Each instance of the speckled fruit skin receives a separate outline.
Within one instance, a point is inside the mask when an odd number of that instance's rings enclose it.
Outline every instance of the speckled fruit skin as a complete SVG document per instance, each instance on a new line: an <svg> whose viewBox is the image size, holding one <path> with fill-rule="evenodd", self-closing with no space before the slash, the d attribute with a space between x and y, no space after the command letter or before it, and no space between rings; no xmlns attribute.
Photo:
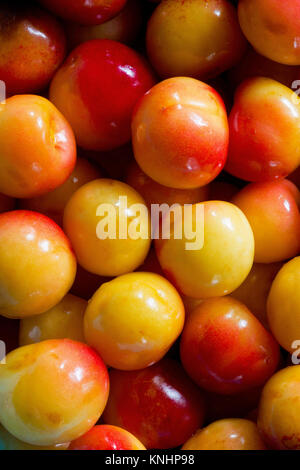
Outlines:
<svg viewBox="0 0 300 470"><path fill-rule="evenodd" d="M66 120L50 101L40 96L32 95L15 95L0 105L0 151L1 155L0 168L0 191L9 196L18 198L35 197L54 189L65 181L72 172L76 162L76 145L73 131Z"/></svg>
<svg viewBox="0 0 300 470"><path fill-rule="evenodd" d="M0 425L0 450L32 450L65 450L69 448L69 443L58 444L51 446L36 446L28 444L19 440L9 433L5 428Z"/></svg>
<svg viewBox="0 0 300 470"><path fill-rule="evenodd" d="M188 239L184 236L180 239L174 239L175 228L173 222L170 239L159 239L155 240L156 253L161 266L166 276L184 296L196 298L204 298L220 296L231 293L245 280L253 264L254 248L254 240L252 231L248 221L240 209L230 203L222 201L210 201L201 203L204 213L204 244L201 249L187 250L186 245ZM196 205L194 205L193 224L196 220ZM183 234L190 226L185 228L185 222L183 219Z"/></svg>
<svg viewBox="0 0 300 470"><path fill-rule="evenodd" d="M80 187L89 182L102 177L103 176L101 170L95 165L91 163L86 159L78 157L73 171L67 180L61 185L52 191L48 192L45 194L36 198L26 199L20 200L19 207L23 209L35 211L45 214L61 226L63 223L63 216L65 207L70 198Z"/></svg>
<svg viewBox="0 0 300 470"><path fill-rule="evenodd" d="M205 428L197 431L197 433L188 440L182 448L182 450L265 450L267 449L260 435L256 425L251 421L244 419L223 419L225 420L216 421Z"/></svg>
<svg viewBox="0 0 300 470"><path fill-rule="evenodd" d="M233 198L232 202L243 211L251 226L254 235L255 245L254 261L260 263L271 263L285 260L296 256L300 251L300 213L293 193L284 180L261 183L253 183L246 186Z"/></svg>
<svg viewBox="0 0 300 470"><path fill-rule="evenodd" d="M84 185L76 191L68 202L64 214L64 230L69 237L77 257L78 262L86 271L103 276L117 276L134 270L144 261L150 248L151 241L149 237L133 239L129 234L130 224L133 220L139 221L139 215L135 215L130 208L133 204L141 204L145 207L145 201L135 190L126 184L119 181L108 179L98 179ZM97 209L100 204L111 204L116 212L116 238L99 238L98 225L104 217L97 216ZM120 214L127 220L127 238L121 239L118 231ZM119 205L120 197L127 197L127 210ZM144 212L140 218L146 224L150 227L149 215Z"/></svg>
<svg viewBox="0 0 300 470"><path fill-rule="evenodd" d="M179 364L173 360L163 358L161 362L143 370L127 372L115 370L110 371L111 392L103 417L105 422L123 427L140 439L147 448L155 448L168 449L180 445L188 439L196 429L202 425L204 416L204 404L201 391L190 381Z"/></svg>
<svg viewBox="0 0 300 470"><path fill-rule="evenodd" d="M12 95L18 93L28 93L37 92L44 89L49 83L55 72L62 62L64 58L66 50L66 41L63 29L56 19L48 13L38 8L24 5L21 7L15 5L8 7L8 2L0 7L0 79L5 82L7 95Z"/></svg>
<svg viewBox="0 0 300 470"><path fill-rule="evenodd" d="M0 417L2 425L17 438L29 444L46 446L72 441L88 431L98 420L105 406L108 397L109 381L107 370L101 358L90 348L85 344L65 339L50 340L16 349L7 356L5 365L0 366Z"/></svg>
<svg viewBox="0 0 300 470"><path fill-rule="evenodd" d="M163 277L154 273L136 272L117 277L111 281L102 285L96 292L89 303L84 316L84 330L86 342L100 354L106 364L117 369L124 370L142 369L158 361L165 355L182 331L184 320L184 308L181 298L173 286Z"/></svg>
<svg viewBox="0 0 300 470"><path fill-rule="evenodd" d="M233 297L246 305L251 312L255 315L265 328L269 329L267 317L267 299L273 281L278 272L283 265L282 261L275 263L254 263L249 274L245 280L232 294Z"/></svg>
<svg viewBox="0 0 300 470"><path fill-rule="evenodd" d="M264 384L276 369L279 359L279 346L270 334L247 308L247 307L232 297L225 297L221 298L208 299L197 307L188 317L181 337L180 350L182 364L189 375L198 385L207 390L222 394L235 394Z"/></svg>
<svg viewBox="0 0 300 470"><path fill-rule="evenodd" d="M258 421L258 427L265 441L270 448L278 450L287 450L285 449L300 450L299 399L300 371L300 366L296 365L280 370L268 381L263 390L259 408Z"/></svg>
<svg viewBox="0 0 300 470"><path fill-rule="evenodd" d="M283 2L279 0L240 0L238 6L238 16L241 27L247 39L258 52L270 59L283 64L296 65L300 65L300 44L299 40L300 20L300 0L294 0L291 2Z"/></svg>
<svg viewBox="0 0 300 470"><path fill-rule="evenodd" d="M163 185L180 189L190 189L205 185L214 179L220 172L224 166L226 160L228 147L228 127L227 116L223 101L218 93L209 85L189 77L176 77L161 82L152 88L138 103L133 114L132 127L132 134L134 154L137 162L141 168L150 178Z"/></svg>
<svg viewBox="0 0 300 470"><path fill-rule="evenodd" d="M153 73L142 57L134 50L116 41L101 39L85 42L73 50L66 61L53 78L50 88L50 99L69 121L75 133L78 145L85 149L102 151L114 149L130 141L130 125L133 108L140 97L155 84Z"/></svg>
<svg viewBox="0 0 300 470"><path fill-rule="evenodd" d="M76 2L73 0L38 0L41 4L51 11L56 15L68 20L76 22L80 24L93 25L100 24L115 16L126 4L126 0L76 0Z"/></svg>
<svg viewBox="0 0 300 470"><path fill-rule="evenodd" d="M67 294L58 304L48 311L42 314L27 318L22 319L20 322L19 341L21 346L38 342L50 339L62 339L67 338L76 341L84 342L83 327L83 316L88 302L71 294Z"/></svg>
<svg viewBox="0 0 300 470"><path fill-rule="evenodd" d="M229 117L230 141L226 170L239 178L254 182L263 182L283 178L296 169L300 162L300 152L298 143L300 138L300 99L291 89L272 79L260 77L255 77L244 81L237 90L233 107Z"/></svg>
<svg viewBox="0 0 300 470"><path fill-rule="evenodd" d="M74 280L76 272L76 260L69 241L61 229L49 218L39 213L18 210L0 214L0 289L1 293L0 308L0 315L12 318L22 318L42 313L56 305L68 292Z"/></svg>
<svg viewBox="0 0 300 470"><path fill-rule="evenodd" d="M239 26L235 9L227 0L208 0L204 1L192 0L179 1L175 0L164 0L155 10L148 24L147 33L147 48L149 59L161 77L165 78L173 76L191 76L196 78L205 79L214 77L231 67L240 59L246 47L246 43Z"/></svg>
<svg viewBox="0 0 300 470"><path fill-rule="evenodd" d="M167 204L170 206L173 204L193 204L198 202L207 200L209 192L208 187L204 186L192 189L176 189L161 185L150 178L145 174L135 162L132 162L128 170L127 176L125 181L143 196L149 207L153 204Z"/></svg>
<svg viewBox="0 0 300 470"><path fill-rule="evenodd" d="M291 88L294 81L299 79L300 73L300 67L281 64L268 59L265 57L257 53L253 48L249 47L247 51L239 62L231 69L227 73L227 77L232 88L235 88L242 83L245 79L257 76L266 77L276 80L286 86Z"/></svg>
<svg viewBox="0 0 300 470"><path fill-rule="evenodd" d="M84 435L73 441L70 445L69 450L146 450L143 444L133 435L124 429L116 426L106 425L96 425Z"/></svg>
<svg viewBox="0 0 300 470"><path fill-rule="evenodd" d="M70 22L66 23L66 32L68 43L72 48L86 41L94 39L108 39L118 41L127 44L131 44L136 38L141 28L143 20L141 0L128 0L124 8L113 18L99 25L84 25Z"/></svg>
<svg viewBox="0 0 300 470"><path fill-rule="evenodd" d="M270 328L275 338L283 348L292 353L296 351L297 347L293 347L293 342L300 340L300 329L299 325L300 313L300 297L299 293L300 283L300 257L296 257L285 264L280 270L273 281L270 291L267 303L267 315Z"/></svg>

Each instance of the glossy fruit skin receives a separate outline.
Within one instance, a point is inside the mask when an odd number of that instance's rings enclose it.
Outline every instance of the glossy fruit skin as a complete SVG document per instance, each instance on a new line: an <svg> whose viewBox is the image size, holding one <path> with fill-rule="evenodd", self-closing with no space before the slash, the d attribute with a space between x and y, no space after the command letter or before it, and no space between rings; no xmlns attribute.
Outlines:
<svg viewBox="0 0 300 470"><path fill-rule="evenodd" d="M132 239L129 231L132 220L138 221L139 216L134 214L130 207L134 204L141 204L145 206L144 199L131 187L119 181L108 179L98 179L86 184L75 192L67 204L64 214L64 229L71 241L79 264L89 272L103 276L117 276L135 270L144 260L150 248L150 234L145 233L145 238ZM99 238L98 225L104 217L97 216L97 209L100 204L111 204L116 211L116 238ZM127 220L127 238L121 239L118 231L120 217ZM141 217L143 225L149 225L149 214L144 211ZM120 197L127 197L127 208L119 206Z"/></svg>
<svg viewBox="0 0 300 470"><path fill-rule="evenodd" d="M143 196L149 207L153 204L167 204L170 206L173 204L193 204L198 202L207 200L208 196L208 188L204 186L192 189L176 189L161 185L150 178L140 169L136 162L132 162L128 170L127 176L125 181Z"/></svg>
<svg viewBox="0 0 300 470"><path fill-rule="evenodd" d="M269 294L267 304L267 315L270 328L275 338L283 348L290 352L294 352L297 348L293 347L293 342L299 340L300 336L299 320L300 316L300 298L299 294L300 278L299 272L300 268L300 257L296 257L285 264L280 270L273 281Z"/></svg>
<svg viewBox="0 0 300 470"><path fill-rule="evenodd" d="M224 166L226 160L228 147L228 127L227 116L223 101L218 93L208 85L192 78L186 77L176 77L161 82L152 88L138 103L133 114L132 129L133 148L136 161L143 171L155 181L165 186L181 189L191 189L206 185L218 175Z"/></svg>
<svg viewBox="0 0 300 470"><path fill-rule="evenodd" d="M295 0L292 2L282 2L279 0L240 0L238 6L238 15L240 24L244 34L253 47L261 54L272 60L283 64L294 65L300 65L300 53L299 36L300 22L299 18L300 10L300 0Z"/></svg>
<svg viewBox="0 0 300 470"><path fill-rule="evenodd" d="M29 444L47 446L71 441L88 431L98 420L105 406L108 397L109 381L107 370L101 358L90 348L85 344L66 339L50 340L18 348L6 357L6 364L0 367L0 401L1 405L0 416L2 425L17 438Z"/></svg>
<svg viewBox="0 0 300 470"><path fill-rule="evenodd" d="M62 184L68 178L76 163L76 145L73 131L66 120L50 101L40 96L32 95L16 95L6 100L4 104L0 104L0 151L1 155L0 170L0 191L9 196L18 198L35 197L47 192Z"/></svg>
<svg viewBox="0 0 300 470"><path fill-rule="evenodd" d="M35 211L42 213L54 220L58 225L62 226L64 209L71 196L82 186L90 181L103 177L101 170L95 165L94 165L84 158L78 157L76 163L74 170L65 182L54 190L36 198L26 199L21 200L19 206L23 209Z"/></svg>
<svg viewBox="0 0 300 470"><path fill-rule="evenodd" d="M149 60L162 78L166 78L174 76L188 76L202 79L213 78L233 66L241 57L245 49L246 42L243 36L238 22L235 8L226 0L209 0L205 2L194 0L179 2L175 0L165 0L155 10L148 24L146 40Z"/></svg>
<svg viewBox="0 0 300 470"><path fill-rule="evenodd" d="M181 298L173 286L163 277L153 273L137 272L117 277L111 281L102 285L96 292L89 303L84 318L84 330L86 342L100 354L106 364L119 370L130 370L141 369L157 362L165 355L182 331L184 320L184 308Z"/></svg>
<svg viewBox="0 0 300 470"><path fill-rule="evenodd" d="M188 316L181 338L180 350L182 364L189 375L198 385L207 390L218 393L232 395L256 387L263 385L275 371L279 360L279 346L270 334L247 308L247 307L235 299L230 297L209 299L202 303Z"/></svg>
<svg viewBox="0 0 300 470"><path fill-rule="evenodd" d="M204 214L204 246L200 249L186 250L186 244L188 240L184 235L182 239L173 239L176 232L176 220L175 227L171 227L171 239L159 239L155 240L156 251L159 262L166 276L184 296L196 298L203 298L223 296L232 292L242 283L247 276L253 264L254 246L253 234L248 221L240 209L230 203L222 201L210 201L197 204L202 206ZM186 226L183 219L183 234L191 224L191 219ZM196 220L196 204L193 215L194 224ZM197 228L201 228L199 223Z"/></svg>
<svg viewBox="0 0 300 470"><path fill-rule="evenodd" d="M264 182L282 178L296 169L300 161L300 153L298 143L300 136L300 98L290 89L272 79L260 77L255 77L247 80L242 83L236 92L234 105L229 116L230 141L226 171L244 180L255 182Z"/></svg>
<svg viewBox="0 0 300 470"><path fill-rule="evenodd" d="M289 177L290 178L281 180L282 182L290 192L291 192L298 207L300 210L300 193L299 186L291 180L293 179Z"/></svg>
<svg viewBox="0 0 300 470"><path fill-rule="evenodd" d="M56 15L68 20L76 22L80 24L93 25L100 24L115 16L126 4L126 0L89 0L88 2L85 0L76 0L76 3L72 0L39 0L40 3Z"/></svg>
<svg viewBox="0 0 300 470"><path fill-rule="evenodd" d="M135 435L148 449L155 448L167 449L175 447L181 444L192 435L195 430L202 425L204 416L204 404L201 391L193 384L176 361L168 359L164 359L158 363L148 368L142 370L127 372L115 370L110 371L111 390L107 406L103 415L105 422L123 427Z"/></svg>
<svg viewBox="0 0 300 470"><path fill-rule="evenodd" d="M69 121L75 133L78 145L85 149L102 151L114 149L130 141L130 125L133 108L140 97L155 84L153 73L142 57L132 49L116 41L101 39L84 42L73 50L66 61L53 78L50 88L50 99Z"/></svg>
<svg viewBox="0 0 300 470"><path fill-rule="evenodd" d="M290 88L291 88L294 81L299 79L300 73L300 68L297 66L293 66L281 64L268 59L265 57L257 53L253 48L249 47L247 51L239 62L231 69L227 73L227 77L231 85L234 89L246 79L257 76L266 77L277 81Z"/></svg>
<svg viewBox="0 0 300 470"><path fill-rule="evenodd" d="M300 447L299 405L298 394L300 379L300 368L298 364L281 370L278 372L268 381L263 390L259 408L258 419L258 426L263 438L268 446L273 449L283 449L298 450Z"/></svg>
<svg viewBox="0 0 300 470"><path fill-rule="evenodd" d="M96 425L84 435L73 441L70 445L69 450L146 450L143 444L133 435L124 429L116 426L106 425Z"/></svg>
<svg viewBox="0 0 300 470"><path fill-rule="evenodd" d="M260 435L256 425L251 421L244 419L224 419L213 423L203 429L198 430L196 434L189 439L182 448L182 450L265 450L267 449Z"/></svg>
<svg viewBox="0 0 300 470"><path fill-rule="evenodd" d="M70 22L66 23L66 32L69 45L73 48L86 41L94 39L108 39L121 42L127 44L131 44L136 38L141 28L143 19L142 13L142 9L140 0L127 0L125 7L113 18L99 25L84 25Z"/></svg>
<svg viewBox="0 0 300 470"><path fill-rule="evenodd" d="M69 443L58 444L51 446L34 446L21 441L16 438L11 434L3 427L0 424L0 450L57 450L65 450L69 448Z"/></svg>
<svg viewBox="0 0 300 470"><path fill-rule="evenodd" d="M29 93L41 91L48 85L56 70L60 65L64 58L66 50L66 41L64 32L61 26L53 16L38 8L25 6L19 7L15 5L12 7L6 5L0 7L0 78L5 82L7 95L11 95L19 93Z"/></svg>
<svg viewBox="0 0 300 470"><path fill-rule="evenodd" d="M246 305L251 312L256 316L266 329L269 329L267 314L267 299L273 280L284 263L278 262L276 263L254 263L250 272L245 280L232 294L233 297Z"/></svg>
<svg viewBox="0 0 300 470"><path fill-rule="evenodd" d="M76 272L76 260L69 241L61 229L49 218L41 214L34 212L18 210L0 214L0 289L2 293L0 304L0 314L9 318L22 318L42 313L48 310L58 303L68 292L74 280Z"/></svg>
<svg viewBox="0 0 300 470"><path fill-rule="evenodd" d="M283 181L274 181L262 183L253 183L246 186L233 198L232 202L241 209L247 218L251 226L254 235L255 245L254 261L260 263L271 263L288 259L297 255L300 251L300 215L298 207L293 194Z"/></svg>
<svg viewBox="0 0 300 470"><path fill-rule="evenodd" d="M22 319L20 323L20 330L19 334L20 340L20 346L22 346L50 339L62 339L67 338L76 341L84 342L83 327L83 316L88 303L85 300L68 293L58 304L48 311L42 314L27 318Z"/></svg>

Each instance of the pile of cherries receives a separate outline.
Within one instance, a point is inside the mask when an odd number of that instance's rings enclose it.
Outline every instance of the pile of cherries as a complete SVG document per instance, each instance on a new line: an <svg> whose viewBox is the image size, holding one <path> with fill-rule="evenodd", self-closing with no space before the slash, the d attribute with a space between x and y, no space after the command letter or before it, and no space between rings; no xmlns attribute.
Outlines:
<svg viewBox="0 0 300 470"><path fill-rule="evenodd" d="M0 449L140 450L144 449L225 450L300 449L300 83L300 0L161 0L41 0L29 2L0 2L0 349L7 352L0 359ZM131 227L149 224L149 211L153 204L169 207L171 237L132 236ZM203 216L203 247L187 250L195 218L176 219L171 207L189 207L194 217L200 208ZM107 236L98 208L111 206L115 210L116 237ZM118 229L120 219L128 221L126 237ZM179 222L183 225L182 237L176 236ZM134 214L132 207L149 208ZM126 197L127 206L120 205L120 197Z"/></svg>

